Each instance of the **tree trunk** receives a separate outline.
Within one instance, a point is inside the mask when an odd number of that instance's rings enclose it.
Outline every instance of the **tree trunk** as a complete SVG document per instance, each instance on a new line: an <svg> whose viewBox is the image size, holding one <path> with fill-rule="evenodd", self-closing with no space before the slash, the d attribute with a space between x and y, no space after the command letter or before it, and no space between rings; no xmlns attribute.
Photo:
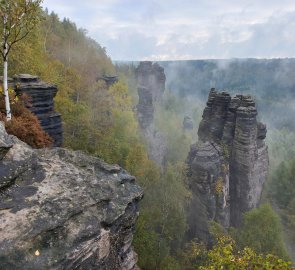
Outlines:
<svg viewBox="0 0 295 270"><path fill-rule="evenodd" d="M10 121L12 117L11 113L9 97L8 88L8 62L7 55L5 60L4 58L4 70L3 83L3 87L5 99L6 116L6 120L9 121ZM7 52L7 45L5 45L4 54L4 56Z"/></svg>
<svg viewBox="0 0 295 270"><path fill-rule="evenodd" d="M3 77L3 88L5 100L6 116L6 120L9 121L11 120L11 114L9 97L8 88L8 48L6 32L7 19L7 15L4 15L3 22L4 29L3 34L4 34L3 39L4 37L3 43L4 47L3 48L3 62L4 66Z"/></svg>

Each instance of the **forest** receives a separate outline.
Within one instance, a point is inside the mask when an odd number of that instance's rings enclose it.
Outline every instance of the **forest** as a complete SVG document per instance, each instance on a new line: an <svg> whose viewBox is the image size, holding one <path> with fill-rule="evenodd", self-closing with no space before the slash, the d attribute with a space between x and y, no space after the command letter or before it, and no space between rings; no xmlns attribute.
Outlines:
<svg viewBox="0 0 295 270"><path fill-rule="evenodd" d="M31 74L39 76L43 80L57 85L58 93L55 99L55 110L62 115L64 134L63 147L74 150L79 150L100 158L109 163L118 164L135 176L138 183L144 190L144 198L140 205L140 214L137 222L133 244L138 257L138 266L142 269L152 270L209 269L291 269L295 259L295 142L294 109L295 59L259 60L251 59L241 60L191 61L157 62L164 68L167 80L162 100L155 107L154 121L156 129L160 131L165 139L167 150L162 166L150 159L146 140L139 126L136 111L138 100L136 74L137 62L113 63L107 53L107 49L87 35L87 30L78 28L75 23L68 19L60 19L56 13L41 9L42 20L26 38L14 46L9 56L8 74L11 78L15 74ZM187 205L192 195L188 185L186 161L191 145L197 141L197 131L211 86L234 94L243 93L252 94L258 107L259 118L267 124L267 142L270 160L270 168L263 192L262 201L259 207L244 214L242 224L239 228L224 229L221 225L213 222L209 225L213 241L209 246L195 239L187 239L188 222L187 217ZM13 134L17 135L17 129L22 129L25 135L21 138L36 148L50 145L50 139L39 130L32 134L28 123L30 116L19 121L6 122L7 129ZM17 119L18 114L29 114L24 108L20 110L24 103L13 97L13 113ZM183 118L188 115L193 121L193 130L183 130ZM102 77L118 75L119 81L108 87ZM45 142L40 145L31 144L32 136L42 137ZM4 116L3 94L0 109Z"/></svg>

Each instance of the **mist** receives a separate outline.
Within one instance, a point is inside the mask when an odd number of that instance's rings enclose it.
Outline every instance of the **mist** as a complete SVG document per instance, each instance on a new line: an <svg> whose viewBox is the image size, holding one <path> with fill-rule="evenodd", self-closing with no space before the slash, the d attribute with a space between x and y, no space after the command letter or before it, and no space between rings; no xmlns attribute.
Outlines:
<svg viewBox="0 0 295 270"><path fill-rule="evenodd" d="M167 78L167 89L181 97L189 97L189 99L194 99L198 102L205 102L211 88L229 92L231 95L242 94L250 94L256 102L259 114L259 118L266 123L268 127L280 128L284 127L294 131L295 129L295 124L292 116L295 112L294 100L295 94L295 59L291 58L285 59L235 59L213 60L170 61L158 62L164 67Z"/></svg>

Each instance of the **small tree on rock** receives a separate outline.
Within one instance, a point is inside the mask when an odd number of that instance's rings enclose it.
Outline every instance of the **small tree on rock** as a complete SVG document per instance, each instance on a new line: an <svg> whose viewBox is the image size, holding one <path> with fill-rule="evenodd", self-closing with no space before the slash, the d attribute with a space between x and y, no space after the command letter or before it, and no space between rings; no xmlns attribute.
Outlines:
<svg viewBox="0 0 295 270"><path fill-rule="evenodd" d="M14 44L20 41L26 37L40 20L41 18L41 10L40 5L42 2L42 0L0 0L0 33L2 38L2 42L0 50L3 61L4 68L3 75L3 89L5 98L6 118L9 122L12 116L11 113L8 90L8 56Z"/></svg>

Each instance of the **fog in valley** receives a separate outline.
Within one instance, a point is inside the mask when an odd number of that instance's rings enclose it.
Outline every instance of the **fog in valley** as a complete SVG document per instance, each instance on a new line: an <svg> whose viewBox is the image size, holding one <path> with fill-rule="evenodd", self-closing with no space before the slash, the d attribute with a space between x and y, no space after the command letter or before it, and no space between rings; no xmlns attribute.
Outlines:
<svg viewBox="0 0 295 270"><path fill-rule="evenodd" d="M295 43L294 35L295 3L291 0L234 1L230 0L197 1L93 0L78 2L67 0L0 0L0 67L2 71L0 93L0 270L45 269L157 270L218 270L222 269L247 270L293 270L295 266Z"/></svg>

